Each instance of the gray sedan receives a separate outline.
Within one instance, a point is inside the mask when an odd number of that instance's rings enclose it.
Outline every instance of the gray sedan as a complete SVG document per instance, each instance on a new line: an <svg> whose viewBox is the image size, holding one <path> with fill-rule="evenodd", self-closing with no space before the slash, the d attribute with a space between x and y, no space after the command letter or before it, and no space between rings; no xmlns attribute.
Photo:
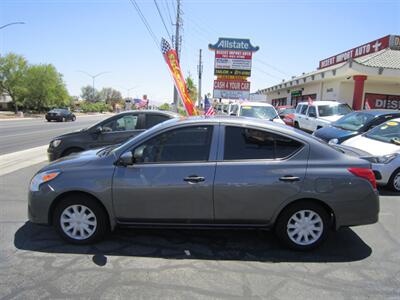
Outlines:
<svg viewBox="0 0 400 300"><path fill-rule="evenodd" d="M237 117L174 119L161 123L121 145L78 153L61 159L41 169L31 180L29 196L29 218L31 222L54 225L61 237L70 242L82 244L98 241L117 226L227 227L240 227L273 229L282 242L294 249L305 250L314 248L322 243L329 231L340 227L375 223L378 219L379 201L374 175L367 161L344 154L338 150L296 129L275 123Z"/></svg>

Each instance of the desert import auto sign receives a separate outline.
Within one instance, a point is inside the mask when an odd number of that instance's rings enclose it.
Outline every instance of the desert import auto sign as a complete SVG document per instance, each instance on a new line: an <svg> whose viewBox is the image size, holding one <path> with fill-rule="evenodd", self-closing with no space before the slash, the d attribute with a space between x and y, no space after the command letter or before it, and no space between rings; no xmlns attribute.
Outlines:
<svg viewBox="0 0 400 300"><path fill-rule="evenodd" d="M245 99L249 99L250 89L250 83L247 79L251 76L252 56L259 48L252 46L249 39L224 38L220 38L216 44L210 44L208 49L215 51L214 70L214 75L218 76L214 83L214 98Z"/></svg>

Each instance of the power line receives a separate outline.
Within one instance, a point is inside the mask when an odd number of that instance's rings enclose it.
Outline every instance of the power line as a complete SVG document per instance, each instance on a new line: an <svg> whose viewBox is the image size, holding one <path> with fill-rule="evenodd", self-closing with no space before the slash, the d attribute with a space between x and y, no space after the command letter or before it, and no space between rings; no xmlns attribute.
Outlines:
<svg viewBox="0 0 400 300"><path fill-rule="evenodd" d="M156 0L154 0L154 3L156 7L162 22L169 38L171 41L172 43L172 37L170 33L171 32L169 32L163 17L159 8L158 4Z"/></svg>
<svg viewBox="0 0 400 300"><path fill-rule="evenodd" d="M140 9L140 8L135 0L130 0L130 3L133 5L142 21L146 28L149 34L153 40L158 50L161 51L159 44L159 40L151 28L145 17Z"/></svg>
<svg viewBox="0 0 400 300"><path fill-rule="evenodd" d="M276 71L280 73L285 75L286 76L290 77L291 76L287 73L277 68L272 65L269 64L262 60L258 58L255 58L255 60Z"/></svg>
<svg viewBox="0 0 400 300"><path fill-rule="evenodd" d="M173 22L171 14L170 9L168 2L168 0L164 0L164 3L166 6L169 18L171 25L173 25Z"/></svg>

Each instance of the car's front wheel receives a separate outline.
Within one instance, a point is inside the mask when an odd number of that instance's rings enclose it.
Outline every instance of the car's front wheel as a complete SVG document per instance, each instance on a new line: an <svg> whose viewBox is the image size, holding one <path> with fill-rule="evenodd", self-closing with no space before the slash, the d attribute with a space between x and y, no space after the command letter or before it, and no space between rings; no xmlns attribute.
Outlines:
<svg viewBox="0 0 400 300"><path fill-rule="evenodd" d="M310 201L303 201L292 204L282 212L277 221L275 228L276 234L282 242L291 248L297 250L310 250L319 246L326 238L329 231L330 223L330 217L326 210L318 204Z"/></svg>
<svg viewBox="0 0 400 300"><path fill-rule="evenodd" d="M396 192L400 192L400 167L399 169L395 170L391 176L389 180L388 187L394 191Z"/></svg>
<svg viewBox="0 0 400 300"><path fill-rule="evenodd" d="M71 195L62 199L55 209L53 217L53 223L56 229L62 238L69 242L77 244L89 244L101 240L108 232L110 228L107 214L102 207L93 199L84 195Z"/></svg>

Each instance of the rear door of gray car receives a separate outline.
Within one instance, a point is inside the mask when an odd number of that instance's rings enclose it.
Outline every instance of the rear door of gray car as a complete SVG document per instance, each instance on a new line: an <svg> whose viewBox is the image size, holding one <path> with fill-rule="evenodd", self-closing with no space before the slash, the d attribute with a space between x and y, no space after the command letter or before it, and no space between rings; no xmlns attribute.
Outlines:
<svg viewBox="0 0 400 300"><path fill-rule="evenodd" d="M275 132L270 132L262 129L246 127L221 126L220 143L214 188L215 221L221 223L269 223L274 213L288 201L295 198L301 191L306 171L309 149L308 145L289 136Z"/></svg>
<svg viewBox="0 0 400 300"><path fill-rule="evenodd" d="M171 129L161 133L133 147L133 151L136 157L140 156L132 166L125 167L117 166L114 174L113 185L113 201L115 213L120 222L169 222L174 223L213 222L213 183L216 165L217 132L212 125L194 125Z"/></svg>

